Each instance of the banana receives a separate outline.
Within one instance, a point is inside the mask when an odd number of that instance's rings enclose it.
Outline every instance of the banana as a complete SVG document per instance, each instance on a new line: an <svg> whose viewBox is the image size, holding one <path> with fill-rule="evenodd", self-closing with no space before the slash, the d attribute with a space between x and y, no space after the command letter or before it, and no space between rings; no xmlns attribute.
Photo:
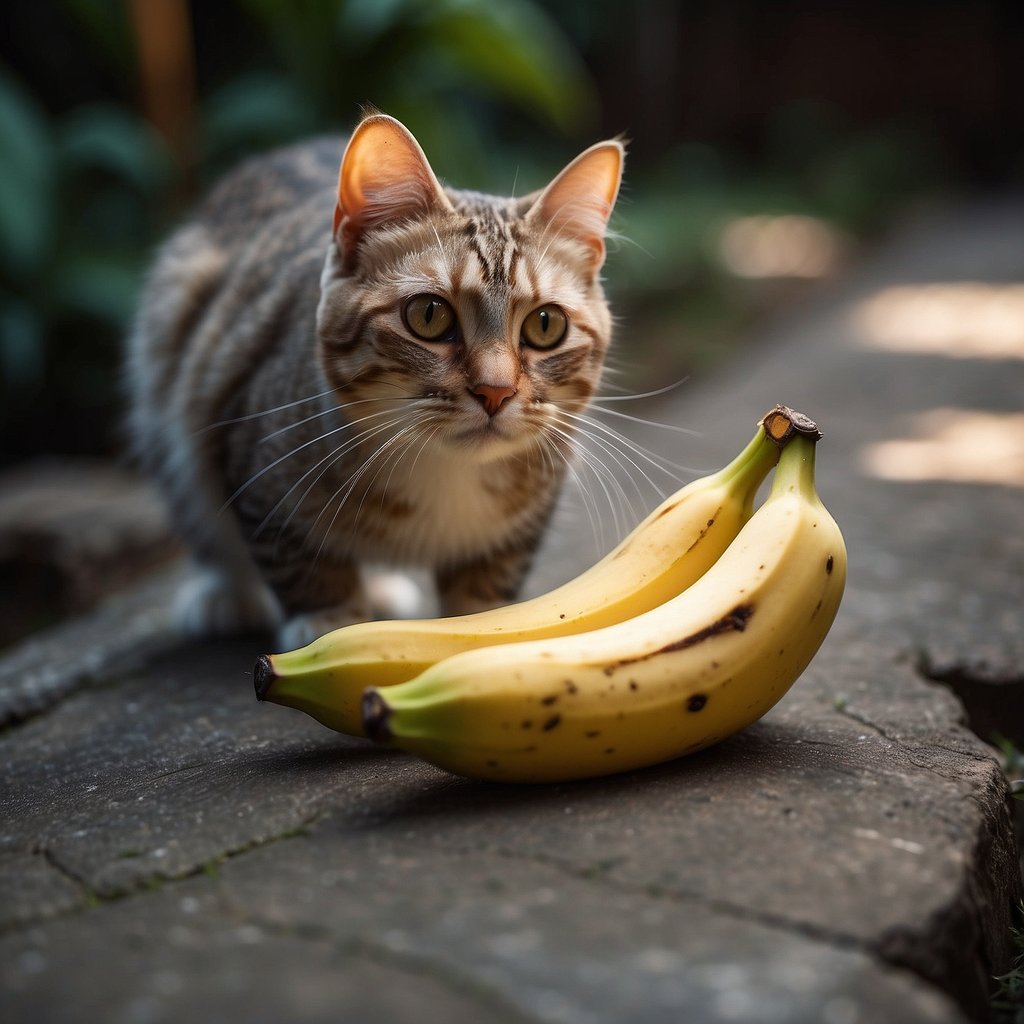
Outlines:
<svg viewBox="0 0 1024 1024"><path fill-rule="evenodd" d="M778 405L762 418L754 438L733 461L716 473L694 481L665 500L612 551L587 571L549 593L514 605L469 615L425 620L396 620L359 623L333 631L299 650L260 657L255 666L254 681L258 699L298 708L335 730L363 736L360 702L366 685L385 686L407 681L437 662L462 651L487 646L583 632L619 622L658 606L699 579L717 560L751 515L756 491L779 458L779 452L800 425L801 414Z"/></svg>
<svg viewBox="0 0 1024 1024"><path fill-rule="evenodd" d="M845 584L847 559L842 533L816 493L814 470L816 428L794 435L782 452L768 497L715 565L691 587L652 610L615 625L580 634L465 652L438 663L414 679L385 690L367 689L363 704L365 732L372 738L398 747L457 774L480 779L525 782L565 780L607 774L651 765L707 747L759 719L782 697L814 656L835 618Z"/></svg>

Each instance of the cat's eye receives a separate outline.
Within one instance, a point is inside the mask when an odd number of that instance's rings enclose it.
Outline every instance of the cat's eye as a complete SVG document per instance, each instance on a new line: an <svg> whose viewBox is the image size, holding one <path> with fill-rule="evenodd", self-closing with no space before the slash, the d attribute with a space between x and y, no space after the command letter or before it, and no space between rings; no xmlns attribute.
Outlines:
<svg viewBox="0 0 1024 1024"><path fill-rule="evenodd" d="M406 326L415 336L424 340L441 342L454 340L457 334L457 321L453 307L444 299L434 294L422 294L414 297L407 302L403 310L403 314Z"/></svg>
<svg viewBox="0 0 1024 1024"><path fill-rule="evenodd" d="M568 326L568 321L564 312L557 306L549 304L540 307L529 314L522 325L522 339L525 344L537 349L552 349L564 339Z"/></svg>

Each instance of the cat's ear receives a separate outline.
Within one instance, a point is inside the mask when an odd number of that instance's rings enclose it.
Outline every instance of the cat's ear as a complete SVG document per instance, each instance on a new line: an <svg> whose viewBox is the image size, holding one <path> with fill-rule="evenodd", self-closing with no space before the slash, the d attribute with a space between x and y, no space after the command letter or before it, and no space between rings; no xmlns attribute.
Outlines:
<svg viewBox="0 0 1024 1024"><path fill-rule="evenodd" d="M534 200L526 216L526 220L549 231L578 240L588 250L591 273L597 273L604 261L606 228L619 191L626 148L619 140L612 140L596 144L585 151L568 165Z"/></svg>
<svg viewBox="0 0 1024 1024"><path fill-rule="evenodd" d="M400 122L384 114L372 114L361 121L351 137L341 162L333 229L347 269L354 264L360 241L365 233L381 225L426 213L435 208L452 208L416 139Z"/></svg>

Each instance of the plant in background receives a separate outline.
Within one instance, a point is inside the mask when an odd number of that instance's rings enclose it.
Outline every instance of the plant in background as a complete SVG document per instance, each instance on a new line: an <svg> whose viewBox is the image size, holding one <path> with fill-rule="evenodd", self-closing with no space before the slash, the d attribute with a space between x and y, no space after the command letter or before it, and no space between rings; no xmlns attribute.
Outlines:
<svg viewBox="0 0 1024 1024"><path fill-rule="evenodd" d="M507 162L509 148L520 149L525 160L546 165L524 145L528 135L545 141L568 136L579 142L596 127L597 93L574 44L539 4L522 0L368 0L306 0L285 4L275 0L237 0L238 7L270 46L269 60L256 72L236 76L210 95L204 104L204 152L208 163L222 168L252 143L298 137L311 131L350 126L361 104L370 102L416 128L417 137L428 152L444 154L447 169L495 188L508 183L486 180Z"/></svg>
<svg viewBox="0 0 1024 1024"><path fill-rule="evenodd" d="M100 440L84 420L110 417L117 383L111 371L121 331L132 308L140 270L158 225L171 178L168 153L144 121L130 111L110 103L87 106L50 120L29 93L8 75L0 73L0 150L6 155L0 166L0 373L4 392L1 460L7 461L21 454L15 442L17 424L27 424L40 448L68 449L65 431L93 444Z"/></svg>

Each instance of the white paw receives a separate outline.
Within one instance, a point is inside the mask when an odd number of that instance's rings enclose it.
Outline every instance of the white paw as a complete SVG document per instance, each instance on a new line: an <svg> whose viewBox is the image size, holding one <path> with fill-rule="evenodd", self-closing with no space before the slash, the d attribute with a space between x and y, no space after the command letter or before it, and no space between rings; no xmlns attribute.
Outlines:
<svg viewBox="0 0 1024 1024"><path fill-rule="evenodd" d="M369 617L362 608L355 608L350 604L344 604L294 616L283 623L277 630L277 641L280 651L290 651L304 647L320 637L332 631L357 622L366 621Z"/></svg>
<svg viewBox="0 0 1024 1024"><path fill-rule="evenodd" d="M176 620L181 630L191 636L227 636L270 629L280 622L281 615L277 601L266 587L258 583L245 587L218 571L208 569L202 571L182 584L176 596L174 611Z"/></svg>
<svg viewBox="0 0 1024 1024"><path fill-rule="evenodd" d="M365 573L364 585L368 600L375 618L401 618L405 619L425 616L423 591L409 575L399 572L378 571Z"/></svg>

